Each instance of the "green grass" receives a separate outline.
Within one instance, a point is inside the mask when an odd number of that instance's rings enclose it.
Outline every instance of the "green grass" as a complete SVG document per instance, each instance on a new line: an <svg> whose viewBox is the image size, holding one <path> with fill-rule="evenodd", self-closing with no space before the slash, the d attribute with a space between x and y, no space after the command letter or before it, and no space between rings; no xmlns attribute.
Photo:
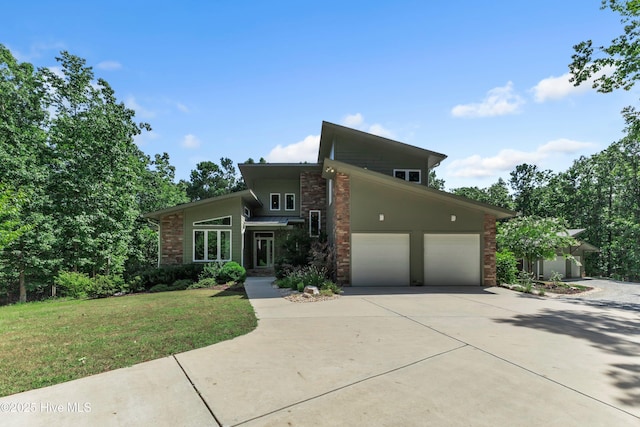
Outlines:
<svg viewBox="0 0 640 427"><path fill-rule="evenodd" d="M206 289L151 294L143 294L95 300L48 301L0 307L0 397L71 380L206 346L251 332L257 325L255 313L244 293Z"/></svg>

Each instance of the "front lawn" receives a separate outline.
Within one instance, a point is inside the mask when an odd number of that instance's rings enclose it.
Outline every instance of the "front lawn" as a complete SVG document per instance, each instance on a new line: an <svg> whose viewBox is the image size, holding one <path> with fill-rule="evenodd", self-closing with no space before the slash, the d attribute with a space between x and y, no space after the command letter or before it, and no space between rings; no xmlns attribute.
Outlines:
<svg viewBox="0 0 640 427"><path fill-rule="evenodd" d="M248 333L258 325L255 314L244 292L227 290L198 289L194 290L149 294L137 294L128 296L90 300L49 301L0 307L0 397L71 380L206 346Z"/></svg>

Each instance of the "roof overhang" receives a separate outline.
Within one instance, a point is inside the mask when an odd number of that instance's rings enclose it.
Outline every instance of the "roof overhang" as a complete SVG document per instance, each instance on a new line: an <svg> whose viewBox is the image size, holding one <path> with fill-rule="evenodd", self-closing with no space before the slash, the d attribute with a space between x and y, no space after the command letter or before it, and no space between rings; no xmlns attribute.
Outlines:
<svg viewBox="0 0 640 427"><path fill-rule="evenodd" d="M162 217L167 215L185 210L194 207L201 206L233 198L240 198L250 206L257 207L262 205L255 194L252 190L245 190L216 197L209 198L179 205L156 211L143 214L143 218L158 220Z"/></svg>
<svg viewBox="0 0 640 427"><path fill-rule="evenodd" d="M323 121L322 126L318 158L318 163L322 163L326 158L330 158L331 150L334 140L341 137L366 141L389 149L403 152L408 155L416 157L421 157L425 159L429 170L439 165L447 156L443 154L379 136L332 123Z"/></svg>
<svg viewBox="0 0 640 427"><path fill-rule="evenodd" d="M283 227L294 224L304 223L304 219L299 217L253 217L245 220L245 227Z"/></svg>
<svg viewBox="0 0 640 427"><path fill-rule="evenodd" d="M473 200L467 198L431 188L426 186L408 182L397 178L337 161L328 159L325 159L322 171L324 179L332 179L338 171L354 176L358 176L368 180L416 194L418 196L426 197L461 206L467 208L481 211L494 216L498 219L504 219L516 216L516 212Z"/></svg>
<svg viewBox="0 0 640 427"><path fill-rule="evenodd" d="M240 171L246 184L249 188L254 187L255 181L263 179L299 179L301 172L312 171L319 172L321 165L314 163L243 163L237 165Z"/></svg>

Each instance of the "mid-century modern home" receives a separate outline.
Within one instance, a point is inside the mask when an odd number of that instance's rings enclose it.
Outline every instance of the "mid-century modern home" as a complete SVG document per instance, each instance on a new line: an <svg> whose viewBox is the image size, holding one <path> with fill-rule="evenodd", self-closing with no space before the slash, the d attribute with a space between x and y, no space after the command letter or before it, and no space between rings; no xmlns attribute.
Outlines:
<svg viewBox="0 0 640 427"><path fill-rule="evenodd" d="M304 227L311 237L325 237L335 250L337 282L344 286L474 285L491 286L496 285L496 220L515 216L514 212L433 189L428 186L429 172L445 159L446 155L323 121L317 163L275 164L240 164L239 168L248 189L227 195L197 201L146 214L159 228L159 265L235 261L249 269L272 269L278 254L278 239L294 227Z"/></svg>

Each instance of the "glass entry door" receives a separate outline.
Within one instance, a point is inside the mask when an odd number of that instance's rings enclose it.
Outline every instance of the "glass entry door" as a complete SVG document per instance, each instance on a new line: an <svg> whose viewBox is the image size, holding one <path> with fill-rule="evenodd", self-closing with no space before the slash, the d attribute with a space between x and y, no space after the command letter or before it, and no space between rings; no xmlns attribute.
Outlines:
<svg viewBox="0 0 640 427"><path fill-rule="evenodd" d="M271 232L256 232L254 235L254 267L259 268L270 268L274 266L274 234Z"/></svg>

